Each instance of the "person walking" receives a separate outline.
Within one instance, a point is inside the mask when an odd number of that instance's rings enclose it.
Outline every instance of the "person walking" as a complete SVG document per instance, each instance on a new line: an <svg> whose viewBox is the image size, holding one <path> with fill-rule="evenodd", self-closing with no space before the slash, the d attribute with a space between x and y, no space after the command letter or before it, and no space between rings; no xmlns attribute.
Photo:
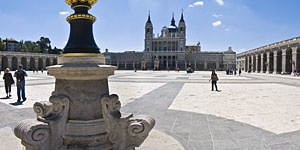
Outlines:
<svg viewBox="0 0 300 150"><path fill-rule="evenodd" d="M240 77L242 72L240 68L239 70L239 75Z"/></svg>
<svg viewBox="0 0 300 150"><path fill-rule="evenodd" d="M18 98L17 103L21 103L21 93L22 91L22 96L23 102L26 101L25 92L25 75L26 77L28 76L25 70L23 70L23 66L24 65L20 64L17 71L15 72L14 77L16 77L17 81L17 92Z"/></svg>
<svg viewBox="0 0 300 150"><path fill-rule="evenodd" d="M7 94L6 98L12 97L11 96L11 85L14 84L14 80L11 73L10 74L10 70L11 69L7 68L6 67L5 72L3 76L4 82L5 84L6 96Z"/></svg>
<svg viewBox="0 0 300 150"><path fill-rule="evenodd" d="M218 91L217 84L218 79L219 80L217 75L214 70L213 72L212 70L211 79L210 78L209 82L212 81L212 91L214 91L214 85L216 89L216 91Z"/></svg>

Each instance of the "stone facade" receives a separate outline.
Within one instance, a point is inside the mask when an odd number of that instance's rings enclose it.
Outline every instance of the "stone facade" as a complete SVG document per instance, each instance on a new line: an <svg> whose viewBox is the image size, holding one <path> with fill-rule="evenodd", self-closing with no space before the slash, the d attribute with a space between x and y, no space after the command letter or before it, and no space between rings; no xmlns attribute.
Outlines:
<svg viewBox="0 0 300 150"><path fill-rule="evenodd" d="M295 70L300 70L300 37L296 37L290 39L278 42L251 50L241 53L237 55L237 67L247 72L265 73L282 74L290 74Z"/></svg>
<svg viewBox="0 0 300 150"><path fill-rule="evenodd" d="M186 27L184 17L182 13L178 26L175 23L174 15L171 22L171 25L167 27L165 26L161 29L161 34L157 36L153 33L153 25L149 14L145 29L145 43L143 52L139 52L111 53L107 51L104 54L106 58L106 64L118 66L118 69L152 69L156 70L155 63L159 62L158 65L160 70L165 70L169 69L174 70L178 68L182 70L186 70L188 66L195 70L224 70L227 68L236 68L236 53L230 47L227 51L221 52L202 52L200 42L196 45L186 45ZM146 64L145 67L142 65Z"/></svg>
<svg viewBox="0 0 300 150"><path fill-rule="evenodd" d="M7 68L10 68L10 70L16 70L19 64L22 64L25 70L34 70L32 69L38 70L36 69L40 70L48 66L55 65L57 64L57 61L58 55L54 54L50 54L34 53L15 52L1 51L0 51L0 60L1 58L0 64L1 70L3 70Z"/></svg>

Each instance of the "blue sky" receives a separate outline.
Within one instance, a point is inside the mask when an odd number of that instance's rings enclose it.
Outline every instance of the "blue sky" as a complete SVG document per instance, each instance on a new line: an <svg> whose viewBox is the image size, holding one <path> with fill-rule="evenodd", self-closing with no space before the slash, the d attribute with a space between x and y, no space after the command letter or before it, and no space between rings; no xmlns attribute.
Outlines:
<svg viewBox="0 0 300 150"><path fill-rule="evenodd" d="M155 34L159 33L163 26L169 26L173 11L177 24L180 18L181 9L184 9L184 14L187 27L187 44L195 44L200 40L203 51L224 51L231 45L235 51L240 52L282 40L288 39L293 37L300 36L300 21L299 17L300 11L299 7L300 5L300 0L203 0L199 1L195 0L99 0L97 4L89 12L98 18L94 25L94 35L97 43L103 52L106 48L114 52L129 50L143 51L144 43L144 29L148 14L148 10L150 10ZM60 48L64 47L69 35L69 25L64 19L74 11L62 0L2 0L0 7L0 38L10 38L36 41L42 36L49 37L52 42L51 46L56 46Z"/></svg>

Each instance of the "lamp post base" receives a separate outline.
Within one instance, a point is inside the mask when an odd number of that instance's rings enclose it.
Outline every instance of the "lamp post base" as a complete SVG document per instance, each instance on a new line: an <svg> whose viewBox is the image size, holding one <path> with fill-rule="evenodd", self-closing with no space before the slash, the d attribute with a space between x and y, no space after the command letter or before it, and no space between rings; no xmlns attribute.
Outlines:
<svg viewBox="0 0 300 150"><path fill-rule="evenodd" d="M26 150L130 150L141 145L153 128L155 123L154 119L148 116L134 116L131 114L123 114L120 112L121 104L117 95L109 95L108 81L108 77L114 74L115 66L104 65L104 58L97 58L101 56L65 56L59 58L60 65L52 66L47 68L50 74L56 78L55 89L48 101L34 103L34 110L37 115L37 119L31 120L25 120L15 127L15 135L22 140L22 144L26 147ZM94 63L99 61L100 65Z"/></svg>

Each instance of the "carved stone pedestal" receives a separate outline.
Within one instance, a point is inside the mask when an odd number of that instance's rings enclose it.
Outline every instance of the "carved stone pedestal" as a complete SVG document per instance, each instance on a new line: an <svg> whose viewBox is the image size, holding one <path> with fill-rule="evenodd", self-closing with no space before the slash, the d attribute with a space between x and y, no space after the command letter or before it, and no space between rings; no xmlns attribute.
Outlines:
<svg viewBox="0 0 300 150"><path fill-rule="evenodd" d="M130 150L141 145L148 135L149 131L154 127L155 121L151 117L145 116L134 116L131 114L122 114L120 111L121 105L117 95L109 95L108 80L108 76L113 75L116 67L104 65L104 57L100 55L98 56L67 56L59 58L59 65L47 68L50 74L56 78L55 89L48 101L40 102L34 104L34 110L37 115L37 119L33 120L25 120L15 127L14 131L16 136L22 140L22 144L26 147L26 150Z"/></svg>

